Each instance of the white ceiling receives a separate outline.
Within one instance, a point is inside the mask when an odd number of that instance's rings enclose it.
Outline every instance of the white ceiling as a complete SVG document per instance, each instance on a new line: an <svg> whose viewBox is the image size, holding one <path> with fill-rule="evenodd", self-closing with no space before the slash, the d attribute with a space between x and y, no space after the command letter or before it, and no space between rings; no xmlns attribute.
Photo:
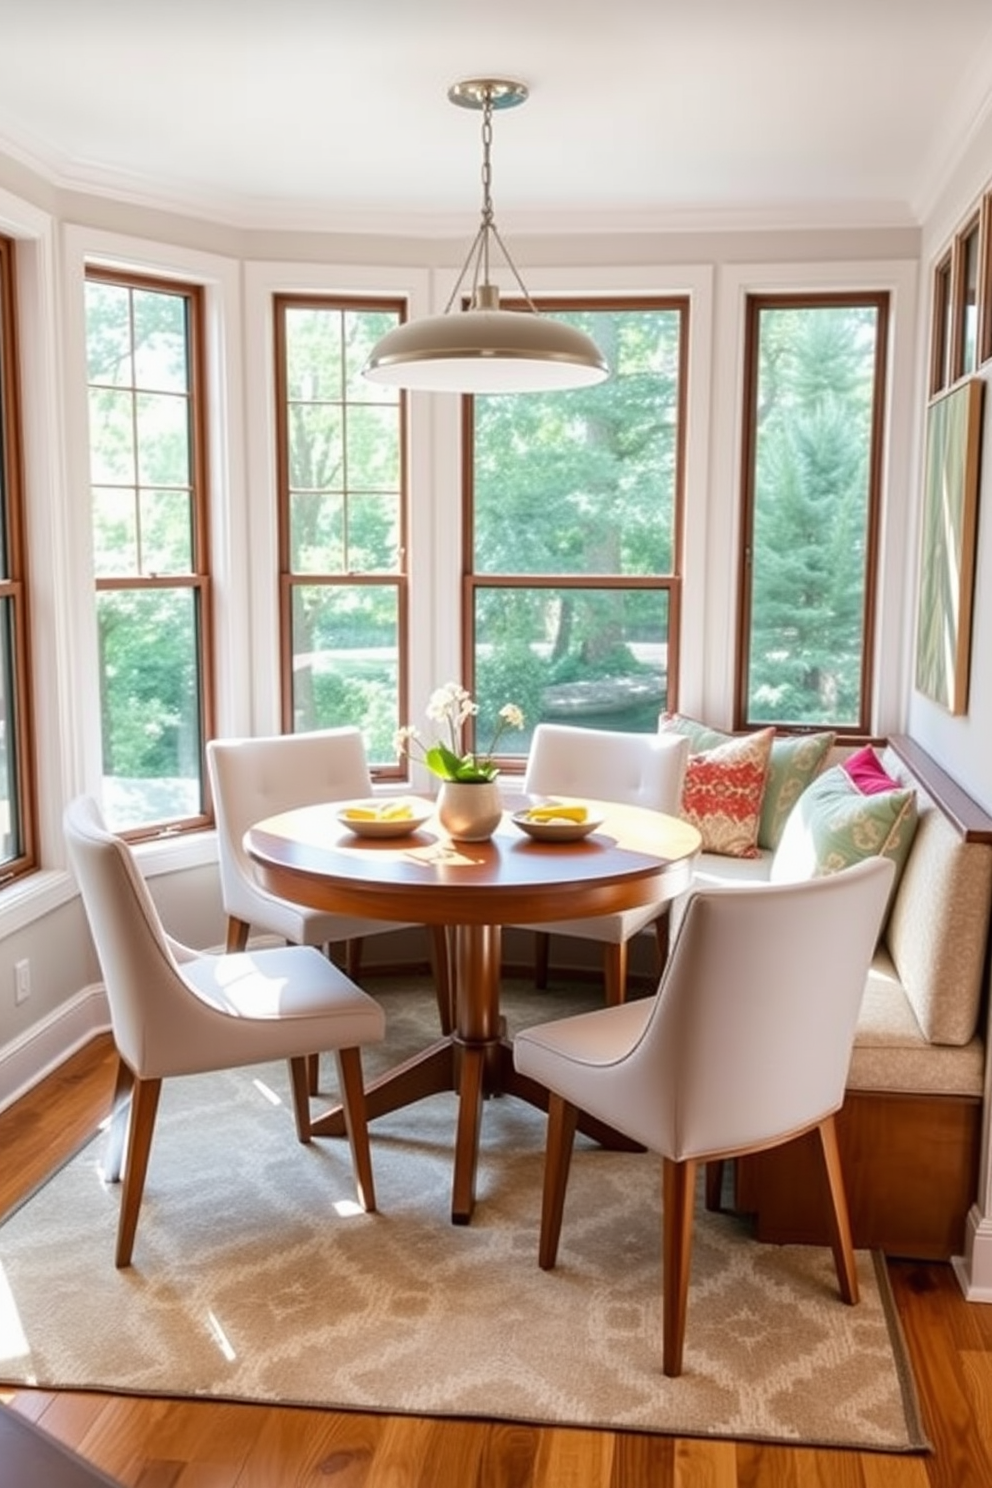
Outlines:
<svg viewBox="0 0 992 1488"><path fill-rule="evenodd" d="M920 219L939 181L986 107L992 90L992 4L987 0L246 0L0 0L0 151L64 186L158 203L233 223L435 233L459 232L476 220L481 196L479 115L451 107L448 84L472 75L518 77L532 89L528 103L494 120L493 195L499 225L540 230L745 221L910 223Z"/></svg>

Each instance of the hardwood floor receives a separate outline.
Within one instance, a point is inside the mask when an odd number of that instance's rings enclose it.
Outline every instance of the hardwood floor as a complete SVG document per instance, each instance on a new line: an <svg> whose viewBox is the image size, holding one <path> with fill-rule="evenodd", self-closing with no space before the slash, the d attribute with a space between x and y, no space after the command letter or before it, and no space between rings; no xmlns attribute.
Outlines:
<svg viewBox="0 0 992 1488"><path fill-rule="evenodd" d="M992 1308L965 1304L949 1266L893 1262L890 1271L934 1452L925 1457L788 1448L751 1443L332 1412L190 1400L157 1400L99 1394L0 1389L0 1397L111 1476L134 1488L316 1488L568 1488L898 1488L988 1488L992 1483ZM108 1038L91 1044L0 1117L0 1214L18 1202L90 1134L109 1109L115 1059Z"/></svg>

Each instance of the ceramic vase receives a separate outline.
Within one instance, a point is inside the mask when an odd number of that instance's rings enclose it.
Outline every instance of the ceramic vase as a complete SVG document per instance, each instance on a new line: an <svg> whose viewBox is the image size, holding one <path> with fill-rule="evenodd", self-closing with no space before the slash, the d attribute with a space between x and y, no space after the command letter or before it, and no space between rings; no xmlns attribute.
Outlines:
<svg viewBox="0 0 992 1488"><path fill-rule="evenodd" d="M442 781L437 800L437 815L440 823L452 840L470 842L483 841L490 838L501 818L502 804L497 782L464 782Z"/></svg>

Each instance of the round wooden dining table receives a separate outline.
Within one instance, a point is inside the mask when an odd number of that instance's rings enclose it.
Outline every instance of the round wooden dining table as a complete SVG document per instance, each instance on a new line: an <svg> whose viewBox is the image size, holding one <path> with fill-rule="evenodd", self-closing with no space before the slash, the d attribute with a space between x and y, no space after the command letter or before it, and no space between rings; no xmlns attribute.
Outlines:
<svg viewBox="0 0 992 1488"><path fill-rule="evenodd" d="M547 1091L516 1071L500 1010L501 925L574 919L667 902L688 888L701 841L695 828L681 820L648 809L598 801L584 803L602 822L592 834L577 841L541 842L524 835L507 811L490 841L471 843L450 840L433 817L411 835L381 839L357 836L340 821L341 801L299 808L254 824L245 835L245 846L261 885L274 894L321 910L448 928L454 1003L453 1029L420 1053L368 1084L366 1095L369 1120L444 1090L459 1094L451 1213L453 1223L468 1223L472 1215L484 1097L493 1094L513 1095L546 1110ZM344 1111L337 1105L313 1122L314 1135L344 1135ZM600 1142L615 1145L616 1134L589 1117L579 1127Z"/></svg>

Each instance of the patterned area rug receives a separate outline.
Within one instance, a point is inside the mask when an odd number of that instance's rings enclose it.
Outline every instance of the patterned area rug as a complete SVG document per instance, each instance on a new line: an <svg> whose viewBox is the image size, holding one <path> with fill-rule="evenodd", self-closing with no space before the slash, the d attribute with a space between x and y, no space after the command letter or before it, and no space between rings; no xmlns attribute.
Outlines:
<svg viewBox="0 0 992 1488"><path fill-rule="evenodd" d="M536 1264L545 1117L513 1099L492 1099L485 1108L476 1211L470 1227L449 1223L455 1097L438 1095L372 1125L378 1214L357 1212L346 1142L321 1139L304 1149L295 1140L284 1065L166 1082L131 1269L117 1272L112 1261L119 1191L100 1180L100 1139L79 1154L0 1227L0 1379L7 1383L226 1398L741 1438L900 1452L927 1449L907 1362L882 1263L860 1253L861 1304L851 1309L840 1303L829 1251L756 1244L741 1220L698 1209L683 1377L667 1380L660 1361L660 1161L649 1155L616 1154L577 1140L557 1270L543 1274ZM390 1044L365 1060L368 1072L422 1045L437 1032L432 996L422 983L371 985L386 1005ZM503 1001L511 1028L576 1010L591 994L532 993L508 983ZM333 1090L333 1062L326 1060L321 1084Z"/></svg>

